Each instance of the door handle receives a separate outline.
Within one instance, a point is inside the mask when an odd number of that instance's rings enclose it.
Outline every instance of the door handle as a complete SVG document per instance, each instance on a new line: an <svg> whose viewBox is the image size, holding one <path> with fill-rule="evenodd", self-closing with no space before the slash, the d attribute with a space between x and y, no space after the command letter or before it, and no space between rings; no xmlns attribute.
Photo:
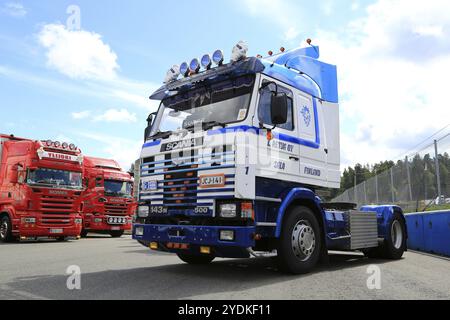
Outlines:
<svg viewBox="0 0 450 320"><path fill-rule="evenodd" d="M289 158L289 159L295 161L299 161L299 158L297 157L292 156L290 157Z"/></svg>

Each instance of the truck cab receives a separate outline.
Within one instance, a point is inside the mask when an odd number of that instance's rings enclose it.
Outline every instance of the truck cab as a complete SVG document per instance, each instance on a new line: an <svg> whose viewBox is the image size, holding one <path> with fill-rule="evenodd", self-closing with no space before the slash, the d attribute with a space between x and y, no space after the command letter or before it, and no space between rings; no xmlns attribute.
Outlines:
<svg viewBox="0 0 450 320"><path fill-rule="evenodd" d="M276 256L281 269L294 273L309 272L321 258L326 259L328 249L361 250L369 254L383 246L394 234L390 229L392 222L398 220L396 257L405 250L406 229L400 208L391 206L384 210L378 207L357 209L351 204L325 204L316 194L323 188L340 188L340 146L337 68L319 60L319 46L295 49L266 57L247 57L247 46L240 41L233 49L231 61L225 65L222 50L170 69L164 85L149 98L162 101L158 111L150 120L142 150L138 218L133 230L133 238L151 249L175 253L185 262L195 264L209 263L217 257L242 258L253 256Z"/></svg>
<svg viewBox="0 0 450 320"><path fill-rule="evenodd" d="M81 230L81 206L80 197L82 190L82 165L83 157L80 150L74 145L50 140L42 141L19 138L8 135L0 135L0 241L7 242L16 240L43 237L56 238L61 241L69 237L79 237Z"/></svg>
<svg viewBox="0 0 450 320"><path fill-rule="evenodd" d="M84 157L83 177L85 189L82 196L83 202L83 227L82 236L86 236L88 232L107 233L114 237L121 237L125 231L131 230L132 217L135 213L137 204L133 197L133 185L134 181L132 177L129 173L123 171L118 163L114 160L91 157Z"/></svg>

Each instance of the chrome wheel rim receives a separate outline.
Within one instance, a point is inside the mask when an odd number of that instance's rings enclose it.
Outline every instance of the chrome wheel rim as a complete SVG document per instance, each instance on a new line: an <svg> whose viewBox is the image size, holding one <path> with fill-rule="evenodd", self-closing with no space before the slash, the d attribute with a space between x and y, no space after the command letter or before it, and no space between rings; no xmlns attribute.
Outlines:
<svg viewBox="0 0 450 320"><path fill-rule="evenodd" d="M316 237L313 229L307 221L299 221L294 228L292 234L292 249L295 255L299 260L303 261L307 261L311 257L315 250L316 246Z"/></svg>
<svg viewBox="0 0 450 320"><path fill-rule="evenodd" d="M399 221L397 220L395 220L392 225L391 230L391 237L393 245L395 249L400 249L403 243L403 233L401 225Z"/></svg>
<svg viewBox="0 0 450 320"><path fill-rule="evenodd" d="M7 221L3 221L1 224L0 229L0 237L3 239L5 239L8 232L8 225Z"/></svg>

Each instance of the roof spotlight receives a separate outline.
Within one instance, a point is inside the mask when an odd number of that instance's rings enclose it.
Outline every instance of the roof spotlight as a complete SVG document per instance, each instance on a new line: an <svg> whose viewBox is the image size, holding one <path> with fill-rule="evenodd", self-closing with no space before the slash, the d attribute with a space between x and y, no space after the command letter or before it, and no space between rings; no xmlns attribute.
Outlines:
<svg viewBox="0 0 450 320"><path fill-rule="evenodd" d="M186 77L189 75L189 65L185 62L183 62L180 66L180 74Z"/></svg>
<svg viewBox="0 0 450 320"><path fill-rule="evenodd" d="M56 141L53 143L54 147L59 148L61 145L62 144L58 141Z"/></svg>
<svg viewBox="0 0 450 320"><path fill-rule="evenodd" d="M190 71L194 73L198 73L200 69L200 63L198 59L196 58L194 58L191 62L189 67Z"/></svg>
<svg viewBox="0 0 450 320"><path fill-rule="evenodd" d="M202 58L201 60L201 64L205 69L209 70L211 68L212 62L211 58L209 54L205 54Z"/></svg>
<svg viewBox="0 0 450 320"><path fill-rule="evenodd" d="M244 59L247 57L248 45L243 41L239 41L234 47L232 51L231 61L234 62Z"/></svg>
<svg viewBox="0 0 450 320"><path fill-rule="evenodd" d="M65 143L62 143L62 147L65 149L67 149L69 146L67 142L63 142Z"/></svg>
<svg viewBox="0 0 450 320"><path fill-rule="evenodd" d="M69 149L72 150L76 150L76 148L75 143L74 145L73 143L69 145Z"/></svg>
<svg viewBox="0 0 450 320"><path fill-rule="evenodd" d="M163 83L169 83L176 80L180 74L180 68L178 65L174 65L171 69L169 69L166 75L165 82Z"/></svg>
<svg viewBox="0 0 450 320"><path fill-rule="evenodd" d="M53 143L53 141L51 140L47 140L45 143L47 147L51 147Z"/></svg>
<svg viewBox="0 0 450 320"><path fill-rule="evenodd" d="M224 59L224 55L222 50L216 50L213 54L212 59L215 64L219 65L219 66L223 64Z"/></svg>

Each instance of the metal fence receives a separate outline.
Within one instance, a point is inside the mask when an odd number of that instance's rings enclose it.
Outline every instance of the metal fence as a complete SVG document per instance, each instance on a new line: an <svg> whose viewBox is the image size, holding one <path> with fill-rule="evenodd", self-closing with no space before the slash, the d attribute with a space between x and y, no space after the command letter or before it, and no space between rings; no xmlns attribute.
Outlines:
<svg viewBox="0 0 450 320"><path fill-rule="evenodd" d="M390 169L379 173L367 180L344 192L333 200L333 202L346 202L355 203L359 206L363 205L380 204L395 204L401 206L405 212L410 212L425 211L426 209L436 205L450 204L450 132L442 137L412 153L400 160L396 161Z"/></svg>

